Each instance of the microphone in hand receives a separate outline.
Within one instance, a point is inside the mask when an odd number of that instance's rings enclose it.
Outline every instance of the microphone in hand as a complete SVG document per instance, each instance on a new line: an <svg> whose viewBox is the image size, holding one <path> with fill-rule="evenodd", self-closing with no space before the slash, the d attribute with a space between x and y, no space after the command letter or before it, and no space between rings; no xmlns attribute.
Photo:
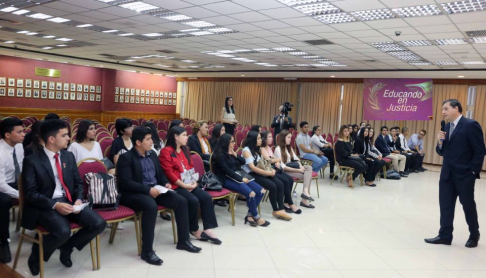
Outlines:
<svg viewBox="0 0 486 278"><path fill-rule="evenodd" d="M445 122L443 119L441 122L441 132L444 132L445 130ZM445 140L444 139L440 139L441 143Z"/></svg>

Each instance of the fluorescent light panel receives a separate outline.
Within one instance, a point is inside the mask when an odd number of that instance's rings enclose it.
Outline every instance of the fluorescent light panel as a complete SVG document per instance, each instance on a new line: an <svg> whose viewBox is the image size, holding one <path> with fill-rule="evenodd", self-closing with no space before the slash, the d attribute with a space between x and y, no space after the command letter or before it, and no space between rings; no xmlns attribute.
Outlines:
<svg viewBox="0 0 486 278"><path fill-rule="evenodd" d="M429 16L434 15L438 15L442 14L441 10L435 5L421 5L419 6L415 6L399 8L392 9L392 11L398 15L398 16L406 18L410 17Z"/></svg>
<svg viewBox="0 0 486 278"><path fill-rule="evenodd" d="M323 2L323 0L276 0L284 4L289 6L302 5L316 3Z"/></svg>
<svg viewBox="0 0 486 278"><path fill-rule="evenodd" d="M355 18L350 15L346 13L338 13L334 14L318 15L314 16L314 18L318 20L327 24L334 24L352 22L356 21L356 18Z"/></svg>
<svg viewBox="0 0 486 278"><path fill-rule="evenodd" d="M469 39L474 43L486 43L486 37L474 37L472 38Z"/></svg>
<svg viewBox="0 0 486 278"><path fill-rule="evenodd" d="M12 12L18 10L18 8L11 6L12 7L7 7L0 10L2 12Z"/></svg>
<svg viewBox="0 0 486 278"><path fill-rule="evenodd" d="M135 1L137 2L133 2L119 5L117 6L124 8L138 12L142 12L157 9L161 8L150 4L139 1Z"/></svg>
<svg viewBox="0 0 486 278"><path fill-rule="evenodd" d="M435 65L441 66L454 65L458 65L458 63L457 62L447 61L438 61L440 62L435 62Z"/></svg>
<svg viewBox="0 0 486 278"><path fill-rule="evenodd" d="M28 10L18 10L12 13L13 14L20 15L31 12Z"/></svg>
<svg viewBox="0 0 486 278"><path fill-rule="evenodd" d="M452 45L463 44L467 44L468 42L467 43L466 39L461 38L459 39L443 39L435 40L436 44L441 45Z"/></svg>
<svg viewBox="0 0 486 278"><path fill-rule="evenodd" d="M407 47L422 46L428 46L433 45L430 41L426 40L411 40L409 41L401 41L400 44Z"/></svg>
<svg viewBox="0 0 486 278"><path fill-rule="evenodd" d="M48 19L52 17L52 16L40 13L34 13L36 14L28 15L26 16L29 17L37 19Z"/></svg>
<svg viewBox="0 0 486 278"><path fill-rule="evenodd" d="M199 20L200 21L194 21L182 22L182 24L183 24L194 27L198 28L207 27L212 27L217 25L208 22Z"/></svg>
<svg viewBox="0 0 486 278"><path fill-rule="evenodd" d="M168 13L166 14L158 15L160 18L172 21L180 21L192 19L193 18L182 14L174 13Z"/></svg>
<svg viewBox="0 0 486 278"><path fill-rule="evenodd" d="M91 24L83 24L81 25L77 25L76 27L82 28L94 26Z"/></svg>
<svg viewBox="0 0 486 278"><path fill-rule="evenodd" d="M105 33L112 33L119 32L119 30L106 30L101 32Z"/></svg>
<svg viewBox="0 0 486 278"><path fill-rule="evenodd" d="M341 12L341 10L335 6L329 3L325 2L318 2L320 3L316 3L305 5L294 6L293 8L305 14L310 15L319 15L326 14L337 13Z"/></svg>
<svg viewBox="0 0 486 278"><path fill-rule="evenodd" d="M470 12L481 11L486 9L486 0L467 0L463 1L456 1L447 3L443 3L441 4L445 11L449 14L465 13Z"/></svg>
<svg viewBox="0 0 486 278"><path fill-rule="evenodd" d="M143 34L143 36L152 37L164 36L163 35L165 34L157 33L146 33L148 34Z"/></svg>
<svg viewBox="0 0 486 278"><path fill-rule="evenodd" d="M199 32L194 32L190 33L191 35L198 36L210 35L214 34L214 33L206 31L197 31Z"/></svg>
<svg viewBox="0 0 486 278"><path fill-rule="evenodd" d="M395 18L395 16L390 10L386 9L379 9L375 10L370 10L351 12L351 14L352 14L363 21L368 21L386 19Z"/></svg>
<svg viewBox="0 0 486 278"><path fill-rule="evenodd" d="M58 17L54 17L56 18L51 18L46 20L49 21L57 23L62 23L67 22L72 20L63 18Z"/></svg>
<svg viewBox="0 0 486 278"><path fill-rule="evenodd" d="M484 61L463 61L465 62L461 62L461 64L466 65L473 65L482 64L486 64Z"/></svg>

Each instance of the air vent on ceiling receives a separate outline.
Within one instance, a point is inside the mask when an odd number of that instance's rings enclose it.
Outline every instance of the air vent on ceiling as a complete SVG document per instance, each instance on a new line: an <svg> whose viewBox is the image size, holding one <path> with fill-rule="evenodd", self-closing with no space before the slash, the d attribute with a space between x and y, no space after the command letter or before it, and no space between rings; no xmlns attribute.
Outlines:
<svg viewBox="0 0 486 278"><path fill-rule="evenodd" d="M374 63L378 61L374 60L363 60L363 62L370 63Z"/></svg>
<svg viewBox="0 0 486 278"><path fill-rule="evenodd" d="M109 57L114 56L116 55L108 54L99 54L100 56L104 56Z"/></svg>
<svg viewBox="0 0 486 278"><path fill-rule="evenodd" d="M473 31L466 31L467 36L470 37L486 37L486 30L477 30Z"/></svg>
<svg viewBox="0 0 486 278"><path fill-rule="evenodd" d="M164 53L178 53L178 52L170 50L164 49L166 50L156 50L156 51Z"/></svg>
<svg viewBox="0 0 486 278"><path fill-rule="evenodd" d="M305 43L313 45L329 45L334 44L334 43L328 40L324 39L319 39L321 40L312 40L302 41Z"/></svg>
<svg viewBox="0 0 486 278"><path fill-rule="evenodd" d="M235 66L239 66L242 64L234 63L225 63L225 65Z"/></svg>
<svg viewBox="0 0 486 278"><path fill-rule="evenodd" d="M0 22L7 22L11 24L16 25L24 24L24 22L21 22L12 20L4 19L0 19Z"/></svg>

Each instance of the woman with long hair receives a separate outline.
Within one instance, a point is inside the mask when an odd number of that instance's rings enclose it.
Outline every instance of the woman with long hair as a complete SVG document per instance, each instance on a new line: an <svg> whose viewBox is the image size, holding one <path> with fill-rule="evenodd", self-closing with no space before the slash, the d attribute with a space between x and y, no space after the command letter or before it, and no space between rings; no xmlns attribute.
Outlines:
<svg viewBox="0 0 486 278"><path fill-rule="evenodd" d="M208 171L209 169L209 160L212 150L209 142L207 138L208 134L208 125L206 121L201 120L193 124L192 135L188 139L188 146L190 150L198 153L204 161L207 161Z"/></svg>
<svg viewBox="0 0 486 278"><path fill-rule="evenodd" d="M128 151L133 147L131 139L132 132L133 128L132 122L130 119L122 118L118 118L115 123L115 127L118 137L113 140L112 145L110 152L110 160L116 165L120 155Z"/></svg>
<svg viewBox="0 0 486 278"><path fill-rule="evenodd" d="M275 149L275 157L281 159L280 165L285 173L292 177L303 181L303 191L301 195L302 199L300 205L304 207L311 208L315 208L315 206L309 203L314 200L310 194L310 188L312 180L312 167L308 165L303 166L300 162L300 160L293 150L291 146L291 140L292 134L287 130L283 130L279 133L277 145ZM290 167L290 162L294 162L298 168Z"/></svg>
<svg viewBox="0 0 486 278"><path fill-rule="evenodd" d="M168 129L169 131L172 127L176 126L179 126L184 128L184 124L182 120L175 119L177 120L173 120L171 121L169 126Z"/></svg>
<svg viewBox="0 0 486 278"><path fill-rule="evenodd" d="M284 196L285 186L279 179L275 177L276 171L274 170L264 170L256 166L262 160L261 151L262 139L260 134L255 131L249 131L246 140L246 145L242 152L242 154L245 159L245 164L242 168L253 177L258 184L269 191L269 198L273 211L272 215L278 219L290 221L292 218L285 212L284 201Z"/></svg>
<svg viewBox="0 0 486 278"><path fill-rule="evenodd" d="M99 160L103 160L103 155L100 144L95 141L96 133L96 129L95 125L92 121L88 120L82 120L79 125L76 136L76 140L69 146L68 151L72 152L74 156L77 163L87 158L95 158Z"/></svg>
<svg viewBox="0 0 486 278"><path fill-rule="evenodd" d="M216 149L216 146L219 139L224 133L225 135L225 128L223 124L216 124L213 129L209 143L211 147L212 150Z"/></svg>
<svg viewBox="0 0 486 278"><path fill-rule="evenodd" d="M375 161L375 160L369 153L369 129L365 127L360 129L359 134L355 141L353 151L358 154L367 165L367 167L364 173L365 185L372 187L377 186L374 183L376 174L380 169L380 163Z"/></svg>
<svg viewBox="0 0 486 278"><path fill-rule="evenodd" d="M281 158L276 158L270 146L273 142L273 137L270 131L264 131L260 133L262 139L261 150L262 158L270 162L276 170L275 178L279 179L284 185L284 208L287 213L301 214L303 212L293 203L292 196L292 188L294 181L292 177L288 175L282 170L281 165Z"/></svg>
<svg viewBox="0 0 486 278"><path fill-rule="evenodd" d="M380 166L379 166L381 171L386 164L386 162L382 159L383 157L381 153L379 151L374 145L374 129L370 127L367 127L369 131L368 136L367 143L368 141L368 154L375 159L375 163L379 162ZM377 168L378 166L378 165L376 166Z"/></svg>
<svg viewBox="0 0 486 278"><path fill-rule="evenodd" d="M354 144L354 143L357 137L358 131L359 133L359 129L358 125L354 124L352 125L352 129L349 130L350 134L350 141L353 146Z"/></svg>
<svg viewBox="0 0 486 278"><path fill-rule="evenodd" d="M152 137L153 144L152 147L152 152L153 150L158 157L160 154L161 149L165 147L163 140L159 137L157 128L153 122L148 121L143 124L143 126L150 128Z"/></svg>
<svg viewBox="0 0 486 278"><path fill-rule="evenodd" d="M345 166L353 168L354 170L353 174L348 174L347 178L348 186L353 188L353 182L365 169L365 164L361 159L358 154L353 153L353 148L350 141L350 134L349 130L347 126L342 126L340 127L338 140L335 144L335 148L336 160L341 166Z"/></svg>
<svg viewBox="0 0 486 278"><path fill-rule="evenodd" d="M235 111L232 97L228 96L225 100L225 108L224 106L222 112L221 116L221 120L225 128L225 132L231 135L235 134L234 133L234 129L236 125L238 122L236 119L235 115Z"/></svg>
<svg viewBox="0 0 486 278"><path fill-rule="evenodd" d="M168 131L166 146L161 151L159 158L163 170L174 190L188 201L189 218L189 222L191 234L199 240L204 241L210 241L216 244L222 243L215 235L213 229L218 227L212 197L205 191L199 187L196 181L189 182L182 180L182 174L192 174L194 168L187 143L188 139L186 130L180 126L175 126ZM204 230L200 232L198 223L199 215L200 208Z"/></svg>
<svg viewBox="0 0 486 278"><path fill-rule="evenodd" d="M41 138L40 135L40 130L43 123L43 121L36 121L32 126L30 134L31 134L31 143L25 148L24 153L24 157L26 157L32 154L35 154L42 150L45 144Z"/></svg>
<svg viewBox="0 0 486 278"><path fill-rule="evenodd" d="M247 205L249 209L247 215L244 220L245 224L249 222L251 226L268 226L270 223L261 218L258 212L258 206L264 194L261 186L253 180L251 180L247 177L242 177L240 173L242 171L241 166L245 164L245 159L240 156L238 156L234 150L235 140L230 134L223 134L220 138L218 144L213 153L211 162L213 171L223 184L224 187L232 191L234 191L245 196L247 201Z"/></svg>

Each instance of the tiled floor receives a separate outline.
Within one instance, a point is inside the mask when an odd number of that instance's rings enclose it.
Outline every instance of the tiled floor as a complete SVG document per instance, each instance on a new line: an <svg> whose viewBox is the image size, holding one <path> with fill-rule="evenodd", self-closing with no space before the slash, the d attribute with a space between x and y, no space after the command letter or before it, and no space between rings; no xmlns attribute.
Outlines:
<svg viewBox="0 0 486 278"><path fill-rule="evenodd" d="M101 235L101 270L92 272L89 248L73 254L74 266L69 269L62 266L56 253L46 265L46 277L87 277L120 278L125 277L232 278L249 277L253 278L336 277L361 277L378 278L405 277L430 278L434 277L445 278L453 277L472 278L486 277L486 244L484 240L476 250L463 247L469 235L461 205L457 205L453 246L439 246L424 244L423 238L436 236L439 225L438 186L439 168L430 166L431 171L419 174L412 174L409 178L398 181L379 181L376 188L356 186L353 190L338 182L331 186L328 179L320 181L320 199L313 188L316 210L304 209L302 215L293 215L293 220L289 222L272 219L270 203L262 203L262 215L272 223L269 227L254 228L244 224L245 202L237 202L236 227L230 226L230 214L221 207L215 207L220 227L215 231L224 244L217 246L193 240L194 244L203 248L201 254L192 254L174 249L170 222L158 220L154 247L164 262L163 266L150 266L137 257L133 222L124 223L125 230L118 232L114 244L108 244L108 230ZM481 227L486 226L486 180L482 179L476 183L476 199ZM22 251L18 270L22 275L29 276L27 258L30 252L30 243L26 243ZM14 255L17 247L18 233L13 232L11 247Z"/></svg>

